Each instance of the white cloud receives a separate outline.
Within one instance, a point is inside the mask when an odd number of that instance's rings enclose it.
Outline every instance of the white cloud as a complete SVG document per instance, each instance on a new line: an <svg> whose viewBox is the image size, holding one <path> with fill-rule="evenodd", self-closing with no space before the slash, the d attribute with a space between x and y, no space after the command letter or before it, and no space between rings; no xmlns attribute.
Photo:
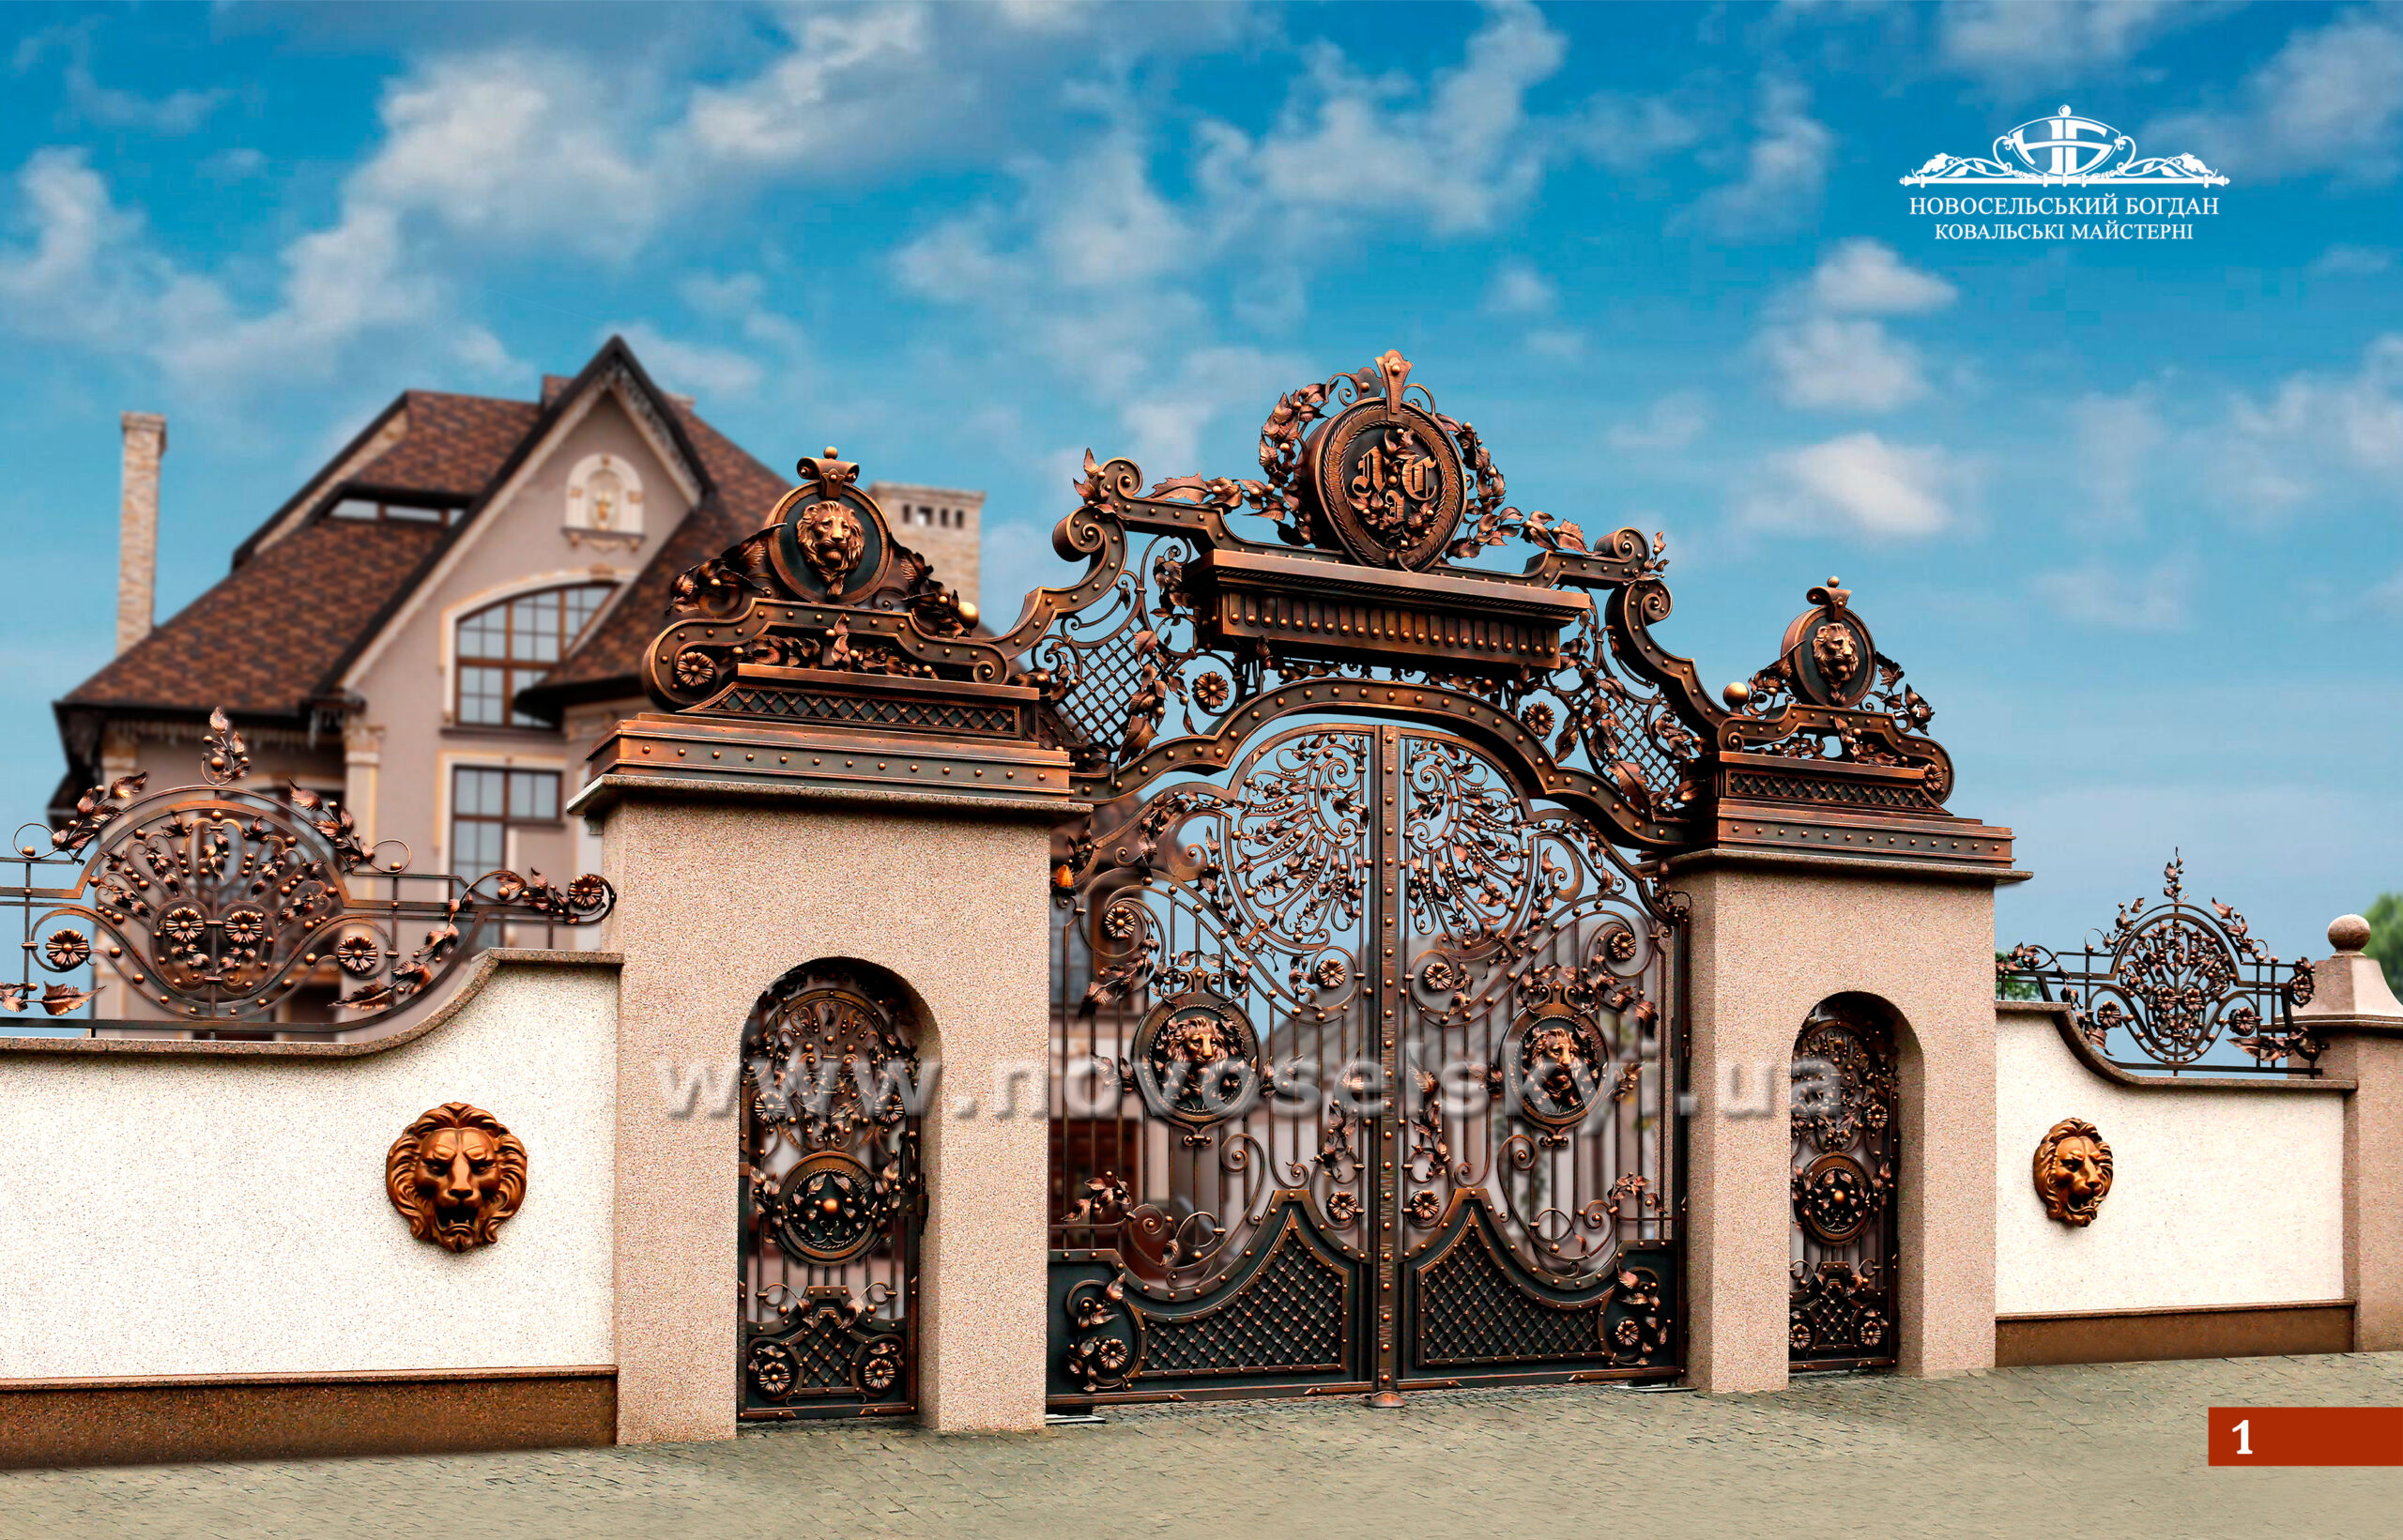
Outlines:
<svg viewBox="0 0 2403 1540"><path fill-rule="evenodd" d="M93 23L89 20L36 32L21 40L11 57L12 69L22 75L54 51L67 55L62 80L69 110L81 121L101 128L181 136L197 130L234 93L226 88L177 89L157 99L99 84L90 64Z"/></svg>
<svg viewBox="0 0 2403 1540"><path fill-rule="evenodd" d="M1156 479L1199 473L1201 433L1213 417L1231 408L1249 408L1271 400L1309 371L1294 359L1247 347L1209 347L1185 355L1172 376L1151 385L1122 407L1119 417L1133 437L1125 451Z"/></svg>
<svg viewBox="0 0 2403 1540"><path fill-rule="evenodd" d="M668 392L722 400L747 395L758 389L766 375L759 362L733 350L669 338L645 323L635 323L602 328L599 335L621 334L660 387Z"/></svg>
<svg viewBox="0 0 2403 1540"><path fill-rule="evenodd" d="M2315 275L2342 277L2380 275L2392 270L2395 265L2395 252L2390 249L2366 247L2339 243L2329 246L2311 265L2308 270Z"/></svg>
<svg viewBox="0 0 2403 1540"><path fill-rule="evenodd" d="M497 337L482 327L471 325L462 329L453 344L453 356L464 365L486 377L520 385L534 373L531 366L511 355Z"/></svg>
<svg viewBox="0 0 2403 1540"><path fill-rule="evenodd" d="M1828 313L1877 314L1921 313L1946 308L1957 297L1957 289L1947 281L1905 265L1891 247L1872 238L1855 237L1839 242L1819 263L1808 283L1810 301Z"/></svg>
<svg viewBox="0 0 2403 1540"><path fill-rule="evenodd" d="M1561 362L1577 362L1587 357L1590 350L1589 339L1584 331L1573 328L1543 327L1529 331L1523 340L1523 346L1532 355Z"/></svg>
<svg viewBox="0 0 2403 1540"><path fill-rule="evenodd" d="M788 167L854 148L880 134L909 135L913 119L922 121L938 108L911 90L934 51L929 14L921 7L895 5L804 18L790 50L747 82L696 91L676 138L707 160L731 166Z"/></svg>
<svg viewBox="0 0 2403 1540"><path fill-rule="evenodd" d="M1525 95L1560 69L1567 41L1524 0L1507 0L1491 8L1459 66L1437 71L1422 92L1403 78L1362 74L1330 43L1310 48L1306 80L1281 110L1275 129L1256 140L1228 123L1210 124L1199 175L1224 198L1253 201L1288 216L1319 219L1416 220L1438 236L1488 229L1532 192L1542 170L1543 136L1529 131Z"/></svg>
<svg viewBox="0 0 2403 1540"><path fill-rule="evenodd" d="M1743 521L1754 527L1793 533L1850 534L1881 540L1919 539L1941 533L1958 522L1957 501L1968 480L1968 469L1940 447L1891 445L1875 433L1860 432L1769 457L1769 482L1745 502Z"/></svg>
<svg viewBox="0 0 2403 1540"><path fill-rule="evenodd" d="M2109 526L2135 527L2143 522L2145 481L2168 436L2148 391L2116 397L2092 392L2081 398L2073 408L2083 503L2072 511Z"/></svg>
<svg viewBox="0 0 2403 1540"><path fill-rule="evenodd" d="M1788 404L1808 409L1874 412L1890 411L1925 395L1927 389L1915 348L1890 336L1878 320L1811 316L1794 322L1774 324L1764 330L1760 344L1774 372L1781 399Z"/></svg>
<svg viewBox="0 0 2403 1540"><path fill-rule="evenodd" d="M1697 439L1709 426L1709 412L1707 399L1694 390L1679 390L1658 399L1636 419L1611 425L1604 436L1612 448L1634 451L1681 450Z"/></svg>
<svg viewBox="0 0 2403 1540"><path fill-rule="evenodd" d="M2236 111L2181 115L2148 129L2138 143L2153 155L2196 149L2217 168L2243 177L2326 172L2344 179L2381 183L2393 179L2400 164L2395 147L2403 118L2403 26L2389 13L2343 13L2325 25L2294 32L2277 53L2245 79Z"/></svg>
<svg viewBox="0 0 2403 1540"><path fill-rule="evenodd" d="M2403 490L2403 334L2387 333L2369 343L2357 368L2349 375L2300 371L2259 398L2240 394L2230 400L2225 419L2195 435L2195 449L2206 470L2205 496L2251 524L2273 524L2312 503L2335 501L2365 480L2386 501Z"/></svg>
<svg viewBox="0 0 2403 1540"><path fill-rule="evenodd" d="M1507 258L1495 270L1484 305L1490 313L1506 315L1537 315L1550 313L1557 300L1557 287L1524 258Z"/></svg>
<svg viewBox="0 0 2403 1540"><path fill-rule="evenodd" d="M1834 141L1831 131L1809 115L1809 89L1793 81L1765 76L1754 115L1755 136L1746 152L1743 175L1737 181L1714 189L1694 204L1690 216L1704 230L1731 239L1763 238L1783 236L1808 222L1817 212Z"/></svg>
<svg viewBox="0 0 2403 1540"><path fill-rule="evenodd" d="M2141 572L2121 574L2097 562L2039 573L2033 580L2034 590L2055 613L2074 623L2123 632L2167 633L2184 629L2190 622L2193 600L2200 576L2200 562L2190 553L2181 553Z"/></svg>
<svg viewBox="0 0 2403 1540"><path fill-rule="evenodd" d="M1593 161L1617 174L1634 174L1656 169L1664 158L1691 147L1702 141L1706 129L1698 115L1666 99L1603 92L1592 97L1564 128L1568 142Z"/></svg>
<svg viewBox="0 0 2403 1540"><path fill-rule="evenodd" d="M349 183L352 197L396 209L422 212L464 236L528 241L560 239L589 252L622 256L642 244L661 214L660 190L678 185L641 164L595 99L608 96L590 65L556 55L514 51L436 61L388 93L380 110L387 138Z"/></svg>
<svg viewBox="0 0 2403 1540"><path fill-rule="evenodd" d="M2202 8L2162 0L1958 0L1939 11L1936 35L1938 56L1950 67L2008 85L2023 85L2039 79L2049 84L2108 72L2158 36L2194 18Z"/></svg>

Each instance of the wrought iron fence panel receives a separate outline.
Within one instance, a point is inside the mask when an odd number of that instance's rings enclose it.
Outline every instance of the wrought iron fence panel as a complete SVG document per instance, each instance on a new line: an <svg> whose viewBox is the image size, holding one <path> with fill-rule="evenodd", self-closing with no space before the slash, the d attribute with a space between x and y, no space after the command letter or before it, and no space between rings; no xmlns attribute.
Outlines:
<svg viewBox="0 0 2403 1540"><path fill-rule="evenodd" d="M350 1031L418 998L466 957L490 945L554 944L559 927L594 924L611 910L615 894L599 876L579 876L561 889L536 874L494 871L473 878L408 871L409 849L396 839L366 846L339 800L296 784L275 790L242 785L250 766L240 735L219 710L203 743L202 784L152 792L143 772L86 790L62 827L22 826L13 843L16 882L0 884L0 907L16 911L22 958L14 982L0 982L0 1012L73 1021L86 1034L101 1028L103 1009L124 1027L308 1036Z"/></svg>
<svg viewBox="0 0 2403 1540"><path fill-rule="evenodd" d="M2205 908L2185 899L2182 858L2166 863L2161 901L2143 896L2120 907L2111 927L2081 949L2061 952L2025 942L1997 959L1997 984L2023 980L2044 1000L2068 1004L2075 1029L2101 1057L2117 1067L2139 1073L2316 1075L2324 1043L2293 1012L2312 998L2313 977L2306 958L2285 964L2252 937L2242 914L2213 897Z"/></svg>

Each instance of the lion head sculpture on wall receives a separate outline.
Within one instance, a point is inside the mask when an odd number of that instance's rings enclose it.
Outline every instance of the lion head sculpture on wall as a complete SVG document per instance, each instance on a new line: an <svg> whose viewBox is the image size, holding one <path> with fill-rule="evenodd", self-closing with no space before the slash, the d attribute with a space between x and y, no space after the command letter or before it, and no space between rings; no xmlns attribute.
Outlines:
<svg viewBox="0 0 2403 1540"><path fill-rule="evenodd" d="M2033 1182L2049 1218L2081 1227L2094 1221L2113 1182L2113 1153L2092 1123L2069 1118L2055 1124L2039 1143L2033 1160Z"/></svg>
<svg viewBox="0 0 2403 1540"><path fill-rule="evenodd" d="M387 1166L387 1193L415 1238L458 1252L494 1242L500 1224L518 1212L528 1187L528 1155L524 1145L489 1112L456 1101L432 1109L413 1121L390 1149Z"/></svg>

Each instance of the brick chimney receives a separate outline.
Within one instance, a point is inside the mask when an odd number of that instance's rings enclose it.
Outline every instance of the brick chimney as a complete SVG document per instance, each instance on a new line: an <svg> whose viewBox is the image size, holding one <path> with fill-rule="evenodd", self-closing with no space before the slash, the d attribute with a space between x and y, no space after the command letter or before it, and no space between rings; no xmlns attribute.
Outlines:
<svg viewBox="0 0 2403 1540"><path fill-rule="evenodd" d="M123 436L119 565L115 650L119 655L142 640L154 628L160 466L166 449L166 419L158 414L126 412L121 419Z"/></svg>

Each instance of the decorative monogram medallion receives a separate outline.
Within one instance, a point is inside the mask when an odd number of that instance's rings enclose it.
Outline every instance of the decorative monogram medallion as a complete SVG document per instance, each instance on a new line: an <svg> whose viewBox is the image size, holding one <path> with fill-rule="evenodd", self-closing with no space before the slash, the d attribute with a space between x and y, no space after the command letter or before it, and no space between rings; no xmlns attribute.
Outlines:
<svg viewBox="0 0 2403 1540"><path fill-rule="evenodd" d="M842 1151L820 1151L803 1159L786 1177L775 1218L777 1243L797 1260L819 1266L845 1262L866 1249L878 1235L889 1210L885 1188L859 1160Z"/></svg>
<svg viewBox="0 0 2403 1540"><path fill-rule="evenodd" d="M1462 466L1456 447L1429 412L1402 401L1410 366L1397 352L1388 351L1376 363L1385 389L1380 396L1367 396L1337 415L1313 435L1309 450L1318 509L1344 552L1364 564L1416 571L1431 566L1442 557L1464 509Z"/></svg>
<svg viewBox="0 0 2403 1540"><path fill-rule="evenodd" d="M1262 1081L1257 1040L1246 1013L1227 1001L1206 992L1189 991L1153 1008L1137 1032L1132 1069L1140 1094L1154 1113L1195 1131L1247 1111L1256 1100Z"/></svg>

